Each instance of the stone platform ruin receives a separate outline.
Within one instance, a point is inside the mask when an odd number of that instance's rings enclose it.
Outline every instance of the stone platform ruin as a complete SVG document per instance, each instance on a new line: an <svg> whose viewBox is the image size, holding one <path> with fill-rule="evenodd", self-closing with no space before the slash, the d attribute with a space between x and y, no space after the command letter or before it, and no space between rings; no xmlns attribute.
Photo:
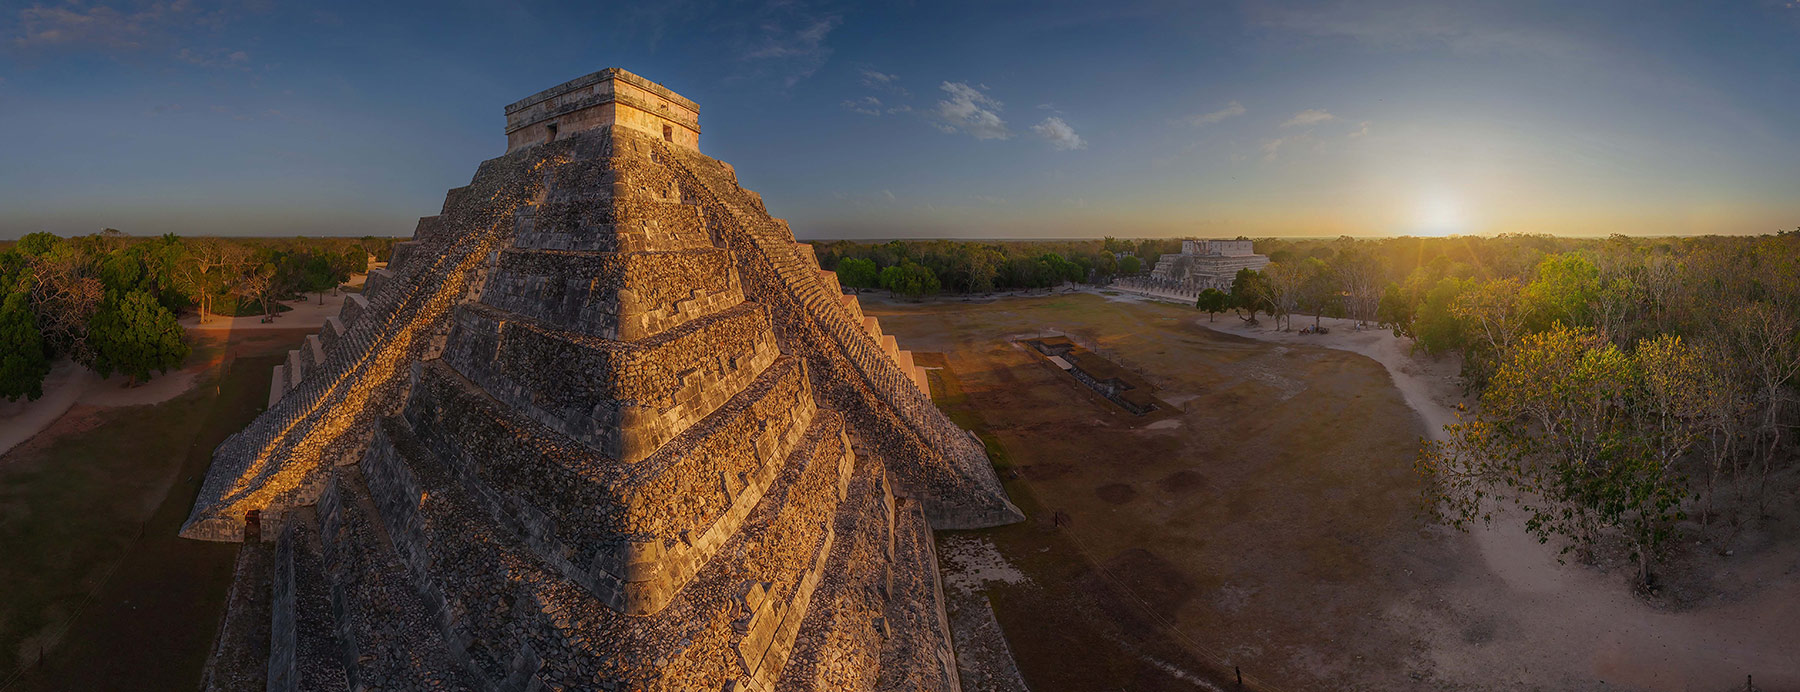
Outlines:
<svg viewBox="0 0 1800 692"><path fill-rule="evenodd" d="M958 690L956 663L943 613L931 529L988 527L1020 520L978 443L931 404L925 374L791 234L725 164L699 154L698 105L629 72L609 68L507 106L508 154L481 164L470 185L449 191L441 215L426 217L336 318L276 370L268 411L218 448L183 536L245 543L229 610L207 674L208 689L749 690Z"/></svg>

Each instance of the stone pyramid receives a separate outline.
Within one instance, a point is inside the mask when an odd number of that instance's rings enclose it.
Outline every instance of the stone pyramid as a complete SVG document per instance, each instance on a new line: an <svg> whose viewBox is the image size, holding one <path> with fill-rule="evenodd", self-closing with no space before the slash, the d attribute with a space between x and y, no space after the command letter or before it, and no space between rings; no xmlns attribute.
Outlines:
<svg viewBox="0 0 1800 692"><path fill-rule="evenodd" d="M426 218L336 319L276 369L268 412L219 447L183 536L246 542L207 685L214 689L958 690L930 530L998 525L1018 520L979 443L933 408L923 372L813 257L725 164L700 155L697 105L630 72L610 68L541 92L506 108L509 152L481 164L471 184L449 192L441 215Z"/></svg>

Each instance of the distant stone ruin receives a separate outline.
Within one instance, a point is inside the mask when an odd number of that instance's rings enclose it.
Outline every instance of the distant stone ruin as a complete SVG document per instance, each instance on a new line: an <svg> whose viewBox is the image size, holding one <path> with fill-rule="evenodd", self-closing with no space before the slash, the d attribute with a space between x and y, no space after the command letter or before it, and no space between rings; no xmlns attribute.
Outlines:
<svg viewBox="0 0 1800 692"><path fill-rule="evenodd" d="M506 107L508 154L481 164L470 185L449 191L441 215L427 217L342 312L279 368L269 410L218 448L183 536L245 543L224 628L207 673L209 689L748 690L959 690L930 529L988 527L1020 520L976 439L947 420L929 400L926 375L765 207L726 164L699 154L698 105L630 72L611 68L563 84Z"/></svg>
<svg viewBox="0 0 1800 692"><path fill-rule="evenodd" d="M1149 277L1149 287L1175 290L1187 294L1195 294L1208 288L1229 291L1237 272L1242 269L1260 270L1271 262L1267 256L1255 254L1251 240L1191 240L1183 240L1181 254L1161 254Z"/></svg>

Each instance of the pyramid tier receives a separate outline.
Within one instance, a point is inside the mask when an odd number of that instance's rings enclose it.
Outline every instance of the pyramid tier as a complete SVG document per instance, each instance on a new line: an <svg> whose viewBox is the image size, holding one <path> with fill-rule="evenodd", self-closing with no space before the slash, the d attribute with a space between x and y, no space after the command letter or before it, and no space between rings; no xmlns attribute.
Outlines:
<svg viewBox="0 0 1800 692"><path fill-rule="evenodd" d="M861 437L888 452L889 472L899 492L920 498L933 528L976 528L1022 521L1023 515L1006 497L980 442L946 418L917 385L916 373L904 371L894 344L877 341L844 305L840 294L828 293L816 265L800 253L786 223L769 217L759 195L740 186L730 166L691 151L671 151L672 168L680 168L684 193L708 212L709 228L739 257L739 276L747 299L764 304L781 337L784 351L807 358L820 405L844 412Z"/></svg>
<svg viewBox="0 0 1800 692"><path fill-rule="evenodd" d="M516 247L603 252L672 251L713 247L699 208L687 203L675 176L665 165L668 155L640 137L589 137L576 138L572 158L548 170L544 175L545 194L539 202L519 211Z"/></svg>
<svg viewBox="0 0 1800 692"><path fill-rule="evenodd" d="M542 557L617 609L634 612L657 609L701 568L738 529L797 447L815 414L801 361L786 357L772 365L749 387L656 454L636 464L623 464L600 456L544 427L521 418L442 363L426 364L405 416L435 456L478 478L496 493L494 499Z"/></svg>
<svg viewBox="0 0 1800 692"><path fill-rule="evenodd" d="M836 417L820 416L739 531L721 549L733 559L709 561L688 586L675 593L666 607L650 616L622 614L546 561L505 521L507 509L482 482L436 457L398 418L390 420L372 448L367 487L400 556L427 600L441 600L446 640L460 642L484 676L498 681L526 668L546 683L584 687L624 684L631 689L723 689L728 680L772 679L780 673L833 548L835 520L855 460Z"/></svg>
<svg viewBox="0 0 1800 692"><path fill-rule="evenodd" d="M735 280L734 265L727 250L711 248L662 252L608 253L509 249L500 254L481 299L487 305L595 337L618 340L637 340L742 303L744 298Z"/></svg>
<svg viewBox="0 0 1800 692"><path fill-rule="evenodd" d="M266 537L277 537L286 509L314 502L323 488L321 473L331 466L360 459L378 418L395 410L403 399L410 364L435 356L454 307L479 293L489 257L513 237L514 211L540 196L543 161L529 151L481 163L471 185L447 193L443 214L430 224L421 221L421 232L432 229L419 258L408 260L408 269L348 300L339 317L345 331L323 350L323 361L302 366L299 352L284 369L286 387L273 406L250 425L220 445L181 535L210 540L242 540L248 513L262 512Z"/></svg>
<svg viewBox="0 0 1800 692"><path fill-rule="evenodd" d="M542 424L606 456L630 463L643 459L744 388L780 354L760 306L744 304L688 322L647 339L630 342L611 341L557 329L539 321L476 304L460 307L443 359L491 395Z"/></svg>

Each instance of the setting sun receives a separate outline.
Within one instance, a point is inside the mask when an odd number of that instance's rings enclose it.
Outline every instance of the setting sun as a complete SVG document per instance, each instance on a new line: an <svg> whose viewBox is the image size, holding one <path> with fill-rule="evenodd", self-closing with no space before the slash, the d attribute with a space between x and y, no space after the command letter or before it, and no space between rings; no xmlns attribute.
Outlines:
<svg viewBox="0 0 1800 692"><path fill-rule="evenodd" d="M1448 192L1438 191L1422 197L1416 210L1413 233L1426 236L1445 236L1459 234L1468 232L1468 224L1463 207L1458 197Z"/></svg>

